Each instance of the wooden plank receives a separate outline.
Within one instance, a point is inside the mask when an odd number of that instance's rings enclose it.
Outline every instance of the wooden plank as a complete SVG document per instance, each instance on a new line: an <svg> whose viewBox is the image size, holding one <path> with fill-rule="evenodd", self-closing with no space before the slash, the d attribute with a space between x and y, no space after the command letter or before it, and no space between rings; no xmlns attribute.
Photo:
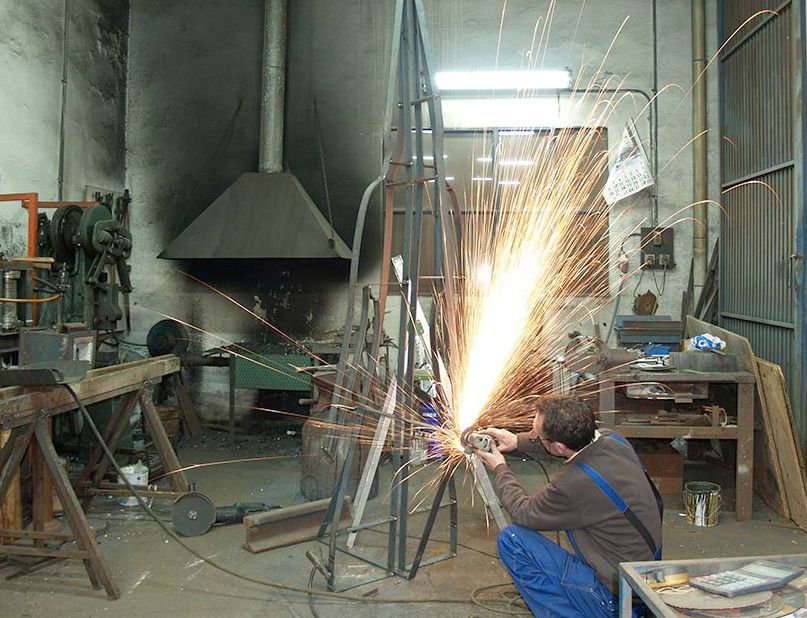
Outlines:
<svg viewBox="0 0 807 618"><path fill-rule="evenodd" d="M144 381L157 379L178 371L180 367L180 359L172 354L89 371L84 379L71 385L81 400L87 405L109 399L139 389ZM0 400L4 401L0 415L0 427L6 429L33 421L40 410L47 410L50 415L66 412L76 408L75 402L66 389L57 387L27 387L24 393L4 399L1 392L7 389L0 389Z"/></svg>
<svg viewBox="0 0 807 618"><path fill-rule="evenodd" d="M53 550L27 546L21 545L2 545L0 548L0 555L15 555L39 557L56 557L65 559L69 558L86 560L89 556L88 552L81 550Z"/></svg>
<svg viewBox="0 0 807 618"><path fill-rule="evenodd" d="M87 555L82 559L93 587L98 588L101 584L106 590L109 598L116 599L120 597L120 591L112 579L109 568L86 518L73 491L67 474L60 462L50 437L46 419L41 419L37 421L35 432L36 443L48 468L53 481L53 486L62 504L65 517L70 525L70 529L76 537L76 544ZM61 554L64 558L69 556Z"/></svg>
<svg viewBox="0 0 807 618"><path fill-rule="evenodd" d="M48 465L43 456L41 448L37 448L36 440L33 440L29 448L29 453L32 481L31 485L32 493L32 517L34 531L52 530L54 526L61 527L54 519L53 502L54 488ZM52 434L52 424L49 419L41 419L43 426L50 436ZM36 540L34 544L40 544Z"/></svg>
<svg viewBox="0 0 807 618"><path fill-rule="evenodd" d="M139 391L128 393L122 398L115 413L106 426L102 437L111 453L115 453L126 429L129 424L130 417L139 397L147 383L144 382ZM78 485L79 490L83 496L82 507L86 512L92 502L93 494L82 491L83 482L91 480L90 486L98 486L111 463L100 445L96 445L87 464L82 472Z"/></svg>
<svg viewBox="0 0 807 618"><path fill-rule="evenodd" d="M754 402L754 452L753 487L755 492L778 514L785 519L790 519L791 515L784 487L783 475L772 431L771 422L766 401L761 395L761 382L757 360L750 343L746 338L688 315L685 333L688 338L705 332L714 335L726 341L727 351L737 356L738 369L753 373L757 385Z"/></svg>
<svg viewBox="0 0 807 618"><path fill-rule="evenodd" d="M70 542L75 540L75 536L71 534L48 532L44 532L29 530L23 530L14 528L16 529L0 529L0 535L15 539L24 538L65 541L63 542Z"/></svg>
<svg viewBox="0 0 807 618"><path fill-rule="evenodd" d="M189 484L186 476L181 467L173 447L154 406L149 387L141 391L139 400L147 429L157 450L165 474L169 479L175 491L187 491Z"/></svg>
<svg viewBox="0 0 807 618"><path fill-rule="evenodd" d="M15 466L15 470L11 471L13 475L8 482L8 488L4 495L0 495L0 528L7 529L18 529L22 527L22 511L19 474L18 466ZM0 433L0 447L2 447L11 439L12 431L4 431ZM5 530L0 530L0 544L8 542L12 539L4 534ZM2 474L3 466L0 466L0 479L2 479ZM11 451L5 451L10 455Z"/></svg>
<svg viewBox="0 0 807 618"><path fill-rule="evenodd" d="M784 376L779 365L757 358L761 380L761 391L766 402L774 441L781 471L785 493L788 502L791 518L802 529L807 530L807 489L805 489L805 470L799 447L795 436L791 410Z"/></svg>
<svg viewBox="0 0 807 618"><path fill-rule="evenodd" d="M125 394L120 400L117 408L104 429L102 437L111 452L114 453L128 423L133 409L137 401L140 391ZM79 484L89 480L93 478L96 484L101 480L110 462L100 445L96 445L91 454L87 464L84 468L80 477Z"/></svg>
<svg viewBox="0 0 807 618"><path fill-rule="evenodd" d="M194 408L182 370L180 369L171 379L176 392L176 396L185 425L191 438L194 438L202 433L201 421Z"/></svg>

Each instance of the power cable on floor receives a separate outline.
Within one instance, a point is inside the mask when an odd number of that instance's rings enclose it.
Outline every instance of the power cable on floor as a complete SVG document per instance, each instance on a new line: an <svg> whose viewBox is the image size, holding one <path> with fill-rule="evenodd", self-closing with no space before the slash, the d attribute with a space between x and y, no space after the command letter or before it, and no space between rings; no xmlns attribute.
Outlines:
<svg viewBox="0 0 807 618"><path fill-rule="evenodd" d="M512 583L505 583L486 586L475 589L472 593L471 599L474 604L490 612L514 616L531 616L533 615L520 596ZM481 599L480 595L484 592L498 589L502 589L498 599Z"/></svg>
<svg viewBox="0 0 807 618"><path fill-rule="evenodd" d="M524 452L525 453L520 453L539 465L545 477L547 484L551 483L550 482L550 477L546 468L539 458L533 456L528 453ZM560 536L560 532L555 530L555 535L556 543L559 547L561 545Z"/></svg>
<svg viewBox="0 0 807 618"><path fill-rule="evenodd" d="M162 521L151 509L123 472L97 428L91 416L77 394L69 384L64 385L75 401L93 435L120 478L137 501L139 505L160 527L168 536L192 555L206 564L226 574L238 579L252 583L280 590L299 593L307 595L309 599L314 596L338 600L380 605L385 604L460 604L465 605L469 604L469 599L443 598L425 598L421 599L391 598L377 598L361 597L326 591L316 591L306 588L284 584L240 573L220 564L212 559L203 555L187 544Z"/></svg>

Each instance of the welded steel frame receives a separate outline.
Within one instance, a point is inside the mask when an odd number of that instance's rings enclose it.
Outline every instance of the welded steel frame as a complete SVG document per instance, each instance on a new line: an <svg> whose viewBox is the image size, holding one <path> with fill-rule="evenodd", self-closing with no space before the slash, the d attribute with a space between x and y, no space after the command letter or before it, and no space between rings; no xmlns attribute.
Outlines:
<svg viewBox="0 0 807 618"><path fill-rule="evenodd" d="M358 275L359 252L367 209L375 189L384 185L383 204L385 216L381 278L375 338L370 355L370 365L377 359L379 339L383 326L391 262L393 206L396 188L406 187L406 205L403 230L401 302L398 342L397 382L399 403L414 409L414 361L417 335L414 308L418 301L422 224L428 184L433 184L432 208L435 225L435 273L442 285L440 292L448 299L455 293L454 250L457 241L456 200L447 187L444 157L444 129L439 94L434 84L432 58L422 0L397 0L385 121L384 161L381 175L366 188L360 204L354 238L347 317L332 405L327 420L348 427L353 415L343 414L355 377L347 377L359 369L348 360ZM318 534L320 541L327 536L329 551L326 573L329 590L344 590L394 575L412 579L420 567L457 556L457 499L453 473L441 476L431 506L410 511L409 482L412 422L397 417L393 422L393 466L400 481L391 487L389 516L380 520L339 529L337 513L341 514L357 440L350 440L327 513ZM338 545L338 538L352 531L387 526L387 559L384 563ZM346 554L385 571L382 575L337 588L337 552ZM446 553L424 560L423 556L439 511L449 506L449 549ZM429 512L411 563L407 558L410 515ZM424 135L431 132L433 165L425 164ZM333 454L339 448L335 440L328 447ZM362 388L365 396L370 390L369 379ZM448 502L442 503L446 488L449 493ZM395 132L393 126L393 110L397 112ZM430 126L425 126L427 113Z"/></svg>

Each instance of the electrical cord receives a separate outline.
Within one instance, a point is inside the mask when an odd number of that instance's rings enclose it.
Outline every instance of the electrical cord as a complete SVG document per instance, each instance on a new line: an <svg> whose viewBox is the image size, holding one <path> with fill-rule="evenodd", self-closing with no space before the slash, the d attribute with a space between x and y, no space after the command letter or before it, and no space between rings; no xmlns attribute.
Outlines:
<svg viewBox="0 0 807 618"><path fill-rule="evenodd" d="M308 597L308 605L311 612L314 618L321 618L314 606L314 601L312 593L313 591L313 583L315 575L318 569L315 565L311 571L308 582L308 588L309 592Z"/></svg>
<svg viewBox="0 0 807 618"><path fill-rule="evenodd" d="M283 591L305 594L309 599L314 596L338 600L374 604L457 604L468 605L468 599L442 598L424 598L420 599L392 598L375 598L361 597L325 591L316 591L303 587L288 585L240 573L229 568L202 554L187 544L160 519L151 509L120 468L114 456L98 430L92 418L78 395L69 384L63 384L64 388L69 392L81 412L95 439L113 467L128 489L137 501L139 506L159 525L163 532L192 555L206 564L228 575L241 580Z"/></svg>
<svg viewBox="0 0 807 618"><path fill-rule="evenodd" d="M479 607L493 613L515 616L531 616L533 615L515 588L514 584L510 583L505 583L486 586L475 589L472 593L471 598L472 602ZM506 588L501 591L499 600L493 600L481 599L480 597L483 592L499 589L500 588Z"/></svg>
<svg viewBox="0 0 807 618"><path fill-rule="evenodd" d="M653 277L654 284L659 295L659 297L663 296L666 286L666 282L667 266L665 263L663 270L662 283L660 288L655 275L655 270L651 268L651 273Z"/></svg>
<svg viewBox="0 0 807 618"><path fill-rule="evenodd" d="M546 468L544 464L537 458L528 453L524 452L520 453L539 465L545 477L547 484L551 483L550 482L550 477ZM560 538L560 532L555 530L555 537L556 543L559 547L561 543Z"/></svg>

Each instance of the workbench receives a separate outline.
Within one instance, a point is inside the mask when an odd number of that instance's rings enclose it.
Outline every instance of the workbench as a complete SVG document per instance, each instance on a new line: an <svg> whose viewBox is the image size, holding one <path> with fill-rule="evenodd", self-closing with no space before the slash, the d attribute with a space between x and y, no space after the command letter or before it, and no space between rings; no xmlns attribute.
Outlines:
<svg viewBox="0 0 807 618"><path fill-rule="evenodd" d="M619 563L619 579L620 617L632 617L633 594L638 596L654 616L666 618L679 618L684 615L668 605L656 591L652 589L644 579L643 574L667 566L680 566L685 568L690 577L735 569L759 559L769 560L807 569L807 554L793 554L789 555L781 555L721 558L630 562ZM801 589L805 581L805 576L803 575L794 580L791 584Z"/></svg>
<svg viewBox="0 0 807 618"><path fill-rule="evenodd" d="M719 439L737 441L735 470L736 500L735 509L737 522L751 519L753 495L753 468L754 396L755 380L753 374L747 372L643 371L605 373L600 382L599 407L600 420L605 424L613 427L626 438L697 439ZM730 417L736 415L736 425L714 426L668 425L641 425L620 423L621 417L629 411L616 406L617 392L622 391L629 385L659 385L673 389L690 384L696 389L708 391L710 386L719 384L731 385L736 388L736 410L725 410ZM650 397L635 401L662 400L662 398Z"/></svg>
<svg viewBox="0 0 807 618"><path fill-rule="evenodd" d="M77 405L70 392L61 385L9 387L0 389L0 467L0 505L16 480L20 463L29 446L32 473L33 515L32 529L23 530L20 525L5 523L0 529L0 555L23 555L53 560L82 559L94 589L104 587L110 598L119 598L119 592L65 470L61 464L52 442L50 431L51 416L75 410ZM180 369L180 359L172 354L88 371L84 378L70 385L83 404L87 405L121 396L117 409L102 433L113 454L135 405L139 403L148 429L164 467L175 492L187 490L187 481L151 400L151 381L177 373ZM102 480L110 462L97 446L83 474L79 487L88 498L97 493L114 492L103 487ZM52 502L54 490L61 503L70 529L69 534L55 532L49 524L53 518ZM61 544L75 542L77 547L74 551L44 546L46 542ZM21 545L18 540L29 540L33 545Z"/></svg>

